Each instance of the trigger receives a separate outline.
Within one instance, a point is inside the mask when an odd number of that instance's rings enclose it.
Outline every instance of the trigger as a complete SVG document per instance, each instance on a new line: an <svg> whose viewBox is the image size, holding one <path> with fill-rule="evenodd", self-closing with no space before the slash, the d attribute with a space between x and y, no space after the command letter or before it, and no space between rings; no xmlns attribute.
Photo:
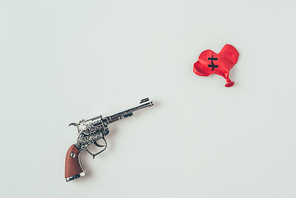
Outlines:
<svg viewBox="0 0 296 198"><path fill-rule="evenodd" d="M98 147L105 147L105 145L101 145L96 142L93 143Z"/></svg>

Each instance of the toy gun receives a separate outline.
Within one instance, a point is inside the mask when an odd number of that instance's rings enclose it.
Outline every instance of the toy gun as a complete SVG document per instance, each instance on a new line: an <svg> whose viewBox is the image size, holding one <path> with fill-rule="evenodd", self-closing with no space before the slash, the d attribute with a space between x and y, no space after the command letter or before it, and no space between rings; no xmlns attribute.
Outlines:
<svg viewBox="0 0 296 198"><path fill-rule="evenodd" d="M85 173L80 163L79 156L80 152L86 151L95 158L95 156L101 153L106 150L107 146L107 141L106 143L105 137L109 132L108 126L109 124L122 119L132 116L134 111L150 107L154 105L152 101L149 101L149 97L141 100L140 105L134 107L118 113L108 116L103 117L102 115L86 120L82 120L78 123L72 123L68 126L76 126L78 130L78 136L77 143L72 145L68 150L66 155L65 166L65 177L67 182L81 177L85 175ZM101 147L103 149L98 152L94 154L88 150L88 146L92 144L93 142L97 147ZM104 145L99 144L97 141L101 139L104 141Z"/></svg>

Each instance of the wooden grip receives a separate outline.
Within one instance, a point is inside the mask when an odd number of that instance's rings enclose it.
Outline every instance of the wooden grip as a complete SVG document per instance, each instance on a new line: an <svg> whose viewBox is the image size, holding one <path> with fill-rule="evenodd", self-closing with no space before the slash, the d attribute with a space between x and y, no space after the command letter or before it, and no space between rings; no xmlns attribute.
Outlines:
<svg viewBox="0 0 296 198"><path fill-rule="evenodd" d="M72 146L68 149L66 156L65 165L65 175L66 181L70 181L77 178L84 176L85 174L80 164L78 157L80 153L80 152L74 145L70 145Z"/></svg>

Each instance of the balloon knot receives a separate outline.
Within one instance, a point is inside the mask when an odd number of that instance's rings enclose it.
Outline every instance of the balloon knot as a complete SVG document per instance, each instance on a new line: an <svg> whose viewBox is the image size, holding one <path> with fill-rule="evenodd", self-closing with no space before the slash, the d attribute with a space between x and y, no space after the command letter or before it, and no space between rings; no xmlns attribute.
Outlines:
<svg viewBox="0 0 296 198"><path fill-rule="evenodd" d="M228 78L226 78L227 84L226 82L225 87L232 87L234 84L235 83Z"/></svg>

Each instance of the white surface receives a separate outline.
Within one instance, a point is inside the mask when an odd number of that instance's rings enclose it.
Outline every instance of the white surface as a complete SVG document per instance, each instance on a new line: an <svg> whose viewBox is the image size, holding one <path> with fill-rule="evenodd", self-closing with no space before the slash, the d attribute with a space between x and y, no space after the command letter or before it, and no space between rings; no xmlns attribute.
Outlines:
<svg viewBox="0 0 296 198"><path fill-rule="evenodd" d="M113 198L117 197L142 198L150 197L257 198L296 197L295 122L295 72L296 20L295 1L261 1L257 0L239 1L150 0L146 1L127 0L67 1L11 1L1 0L0 13L1 118L1 146L2 150L0 190L3 197L94 197ZM143 98L148 96L155 102L155 107L136 113L133 117L111 125L108 137L109 148L94 160L86 153L82 153L82 162L87 173L85 177L66 184L64 177L64 162L65 154L70 145L76 142L76 128L66 127L69 123L103 114L110 114L137 104ZM206 78L195 75L192 68L200 53L208 48L218 53L226 43L234 45L240 53L239 61L229 74L235 85L231 88L224 88L225 80L216 74Z"/></svg>

